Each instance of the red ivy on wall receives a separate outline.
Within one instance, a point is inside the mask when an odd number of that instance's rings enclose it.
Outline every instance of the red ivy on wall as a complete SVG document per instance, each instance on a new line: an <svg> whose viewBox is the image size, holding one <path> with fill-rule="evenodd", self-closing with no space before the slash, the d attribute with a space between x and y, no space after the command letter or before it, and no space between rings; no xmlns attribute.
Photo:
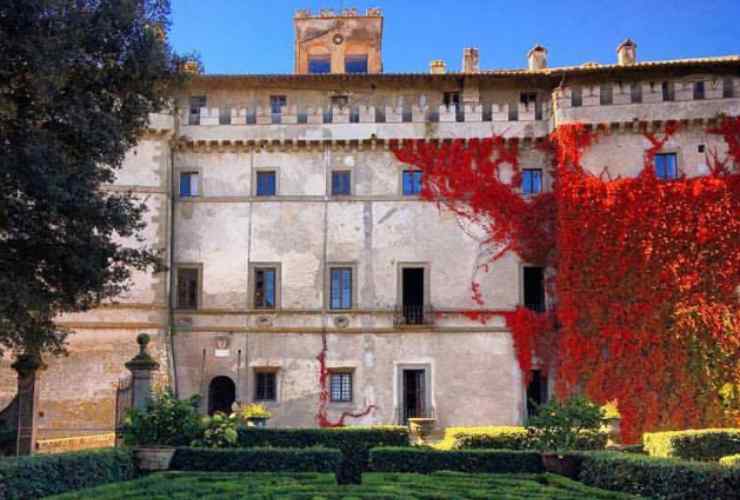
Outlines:
<svg viewBox="0 0 740 500"><path fill-rule="evenodd" d="M546 364L557 362L559 395L582 391L598 402L618 400L625 441L636 441L645 430L724 424L738 419L740 402L740 314L735 290L740 282L740 174L731 164L740 164L740 118L725 118L706 132L721 135L729 150L725 158L713 151L708 154L709 175L664 182L654 176L654 157L681 127L669 121L660 133L641 132L648 143L641 172L634 178L602 179L584 170L582 160L598 137L582 123L559 126L538 148L552 157L553 190L525 199L519 194L520 172L518 143L499 138L441 143L407 141L392 148L398 160L424 170L423 197L485 227L489 244L497 246L493 260L511 249L527 262L548 265L555 273L553 285L558 308L544 316L521 309L504 315L512 334L520 367L528 375L534 353ZM482 293L473 284L473 300L482 306Z"/></svg>

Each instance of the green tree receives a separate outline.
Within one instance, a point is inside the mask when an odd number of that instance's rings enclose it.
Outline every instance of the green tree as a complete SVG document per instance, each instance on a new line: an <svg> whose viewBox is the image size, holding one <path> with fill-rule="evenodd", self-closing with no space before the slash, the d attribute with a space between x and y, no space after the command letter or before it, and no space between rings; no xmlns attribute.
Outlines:
<svg viewBox="0 0 740 500"><path fill-rule="evenodd" d="M165 0L5 0L0 3L0 291L0 350L11 349L20 354L65 353L65 333L52 322L59 313L85 311L127 289L132 270L159 268L158 250L145 245L142 237L144 205L131 194L104 190L104 186L113 182L126 154L147 126L149 114L166 109L171 90L181 79L181 59L173 53L164 36L169 26L169 2Z"/></svg>

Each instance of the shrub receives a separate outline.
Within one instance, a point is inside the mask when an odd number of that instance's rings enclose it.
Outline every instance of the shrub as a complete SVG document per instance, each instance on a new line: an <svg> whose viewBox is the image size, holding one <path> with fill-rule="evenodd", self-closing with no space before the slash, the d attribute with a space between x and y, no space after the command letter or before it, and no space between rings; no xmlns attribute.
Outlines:
<svg viewBox="0 0 740 500"><path fill-rule="evenodd" d="M5 454L9 455L14 454L16 445L17 434L16 433L16 429L8 424L3 420L0 420L0 458Z"/></svg>
<svg viewBox="0 0 740 500"><path fill-rule="evenodd" d="M539 453L531 451L503 450L481 450L443 451L425 447L387 448L380 447L370 450L371 470L379 472L417 473L429 473L443 470L470 473L536 473L543 472L542 458Z"/></svg>
<svg viewBox="0 0 740 500"><path fill-rule="evenodd" d="M133 479L137 474L131 450L107 449L102 450L0 459L0 499L15 500L28 500L108 483Z"/></svg>
<svg viewBox="0 0 740 500"><path fill-rule="evenodd" d="M187 400L180 400L176 398L170 389L165 389L159 393L155 393L147 404L145 412L135 408L130 410L124 422L123 431L123 439L125 444L130 446L143 445L185 446L200 437L201 429L200 418L197 411L199 403L199 396L194 396Z"/></svg>
<svg viewBox="0 0 740 500"><path fill-rule="evenodd" d="M239 417L235 414L226 415L222 413L216 413L215 415L203 417L201 421L202 429L202 436L192 441L192 446L211 448L232 448L237 446L238 436L238 428L240 424Z"/></svg>
<svg viewBox="0 0 740 500"><path fill-rule="evenodd" d="M250 472L336 472L342 460L342 454L337 450L316 447L303 449L287 448L267 448L229 449L177 448L173 457L170 470L189 471Z"/></svg>
<svg viewBox="0 0 740 500"><path fill-rule="evenodd" d="M708 498L715 499L736 499L740 486L740 469L724 467L714 464L692 462L666 458L656 458L627 453L609 452L587 452L578 454L583 457L579 479L587 485L655 498L688 499Z"/></svg>
<svg viewBox="0 0 740 500"><path fill-rule="evenodd" d="M647 433L643 435L644 447L650 456L663 457L671 457L689 460L712 461L717 461L723 456L740 453L740 429L729 429L710 429Z"/></svg>
<svg viewBox="0 0 740 500"><path fill-rule="evenodd" d="M575 396L562 402L555 399L539 407L537 415L531 417L527 428L534 437L535 447L544 450L562 452L577 449L579 436L586 435L598 435L601 428L604 424L604 411L599 407L582 396Z"/></svg>
<svg viewBox="0 0 740 500"><path fill-rule="evenodd" d="M730 466L740 466L740 454L736 454L734 455L730 455L720 458L719 462L721 465Z"/></svg>
<svg viewBox="0 0 740 500"><path fill-rule="evenodd" d="M444 439L434 447L441 450L482 449L495 449L524 450L537 448L537 435L521 426L490 426L488 427L453 427L445 429ZM607 439L607 434L603 432L584 431L577 435L574 450L599 450L604 449Z"/></svg>
<svg viewBox="0 0 740 500"><path fill-rule="evenodd" d="M408 428L399 426L379 426L363 427L352 427L317 429L272 429L244 428L239 430L239 447L264 447L301 448L321 446L340 450L343 458L337 473L337 481L341 484L361 484L361 473L367 470L368 466L370 448L381 446L409 446Z"/></svg>
<svg viewBox="0 0 740 500"><path fill-rule="evenodd" d="M244 406L240 408L239 414L242 419L246 420L250 418L263 418L268 419L272 417L272 413L263 405L258 403L251 403Z"/></svg>

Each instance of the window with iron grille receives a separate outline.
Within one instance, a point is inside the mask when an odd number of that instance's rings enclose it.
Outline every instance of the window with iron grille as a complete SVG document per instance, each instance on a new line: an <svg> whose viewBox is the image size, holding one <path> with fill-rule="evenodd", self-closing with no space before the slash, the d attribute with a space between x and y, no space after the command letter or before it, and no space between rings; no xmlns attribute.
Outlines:
<svg viewBox="0 0 740 500"><path fill-rule="evenodd" d="M523 194L536 194L542 192L542 181L543 173L542 169L522 169L522 184L521 188Z"/></svg>
<svg viewBox="0 0 740 500"><path fill-rule="evenodd" d="M276 401L276 373L273 371L257 371L255 374L255 388L254 401Z"/></svg>
<svg viewBox="0 0 740 500"><path fill-rule="evenodd" d="M578 107L582 106L582 88L580 87L574 87L571 91L571 106L574 107Z"/></svg>
<svg viewBox="0 0 740 500"><path fill-rule="evenodd" d="M197 309L198 305L199 286L198 282L199 278L199 271L195 268L177 268L177 309Z"/></svg>
<svg viewBox="0 0 740 500"><path fill-rule="evenodd" d="M701 100L705 98L705 86L704 81L698 81L693 83L693 100Z"/></svg>
<svg viewBox="0 0 740 500"><path fill-rule="evenodd" d="M180 175L180 180L179 191L180 197L193 197L199 195L199 176L198 172L182 172Z"/></svg>
<svg viewBox="0 0 740 500"><path fill-rule="evenodd" d="M639 82L633 82L630 87L630 91L631 103L642 103L642 84Z"/></svg>
<svg viewBox="0 0 740 500"><path fill-rule="evenodd" d="M613 102L613 86L610 84L602 84L600 87L600 105L611 105Z"/></svg>
<svg viewBox="0 0 740 500"><path fill-rule="evenodd" d="M402 172L403 180L403 195L417 195L421 193L422 185L422 171L416 170L406 170Z"/></svg>
<svg viewBox="0 0 740 500"><path fill-rule="evenodd" d="M331 188L331 192L333 196L349 196L351 193L351 171L332 171Z"/></svg>
<svg viewBox="0 0 740 500"><path fill-rule="evenodd" d="M352 268L348 267L335 267L330 270L331 277L330 282L330 309L352 309Z"/></svg>
<svg viewBox="0 0 740 500"><path fill-rule="evenodd" d="M662 180L669 180L678 178L677 159L677 153L662 153L660 154L656 154L655 159L655 173L656 177Z"/></svg>
<svg viewBox="0 0 740 500"><path fill-rule="evenodd" d="M330 400L333 402L352 402L352 373L348 371L343 371L339 372L330 372Z"/></svg>
<svg viewBox="0 0 740 500"><path fill-rule="evenodd" d="M257 172L256 181L257 182L256 191L256 196L275 196L276 192L276 171L263 171L261 172Z"/></svg>
<svg viewBox="0 0 740 500"><path fill-rule="evenodd" d="M276 307L277 283L277 275L276 268L270 267L259 267L254 269L254 307L260 309L273 309Z"/></svg>
<svg viewBox="0 0 740 500"><path fill-rule="evenodd" d="M663 101L675 101L675 89L674 82L670 81L664 81L661 86L662 92L662 97Z"/></svg>

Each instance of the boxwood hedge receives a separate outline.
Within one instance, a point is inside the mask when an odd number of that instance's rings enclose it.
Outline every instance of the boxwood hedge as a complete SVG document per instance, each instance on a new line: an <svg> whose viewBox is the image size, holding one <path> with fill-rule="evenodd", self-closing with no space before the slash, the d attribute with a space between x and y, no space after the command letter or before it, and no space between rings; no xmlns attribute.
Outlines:
<svg viewBox="0 0 740 500"><path fill-rule="evenodd" d="M736 466L740 467L740 454L736 454L734 455L730 455L723 457L719 460L720 465L732 466Z"/></svg>
<svg viewBox="0 0 740 500"><path fill-rule="evenodd" d="M740 429L727 428L723 429L714 429L692 430L649 433L643 434L643 442L645 450L652 456L681 458L686 460L717 461L724 456L740 453Z"/></svg>
<svg viewBox="0 0 740 500"><path fill-rule="evenodd" d="M338 450L322 448L306 448L302 449L288 448L263 448L217 449L184 447L177 448L170 465L170 470L189 471L248 472L336 472L343 456Z"/></svg>
<svg viewBox="0 0 740 500"><path fill-rule="evenodd" d="M722 500L737 499L740 491L740 468L724 467L717 464L701 463L668 458L657 458L628 453L610 452L584 452L578 454L583 457L579 479L587 485L660 499L707 499Z"/></svg>
<svg viewBox="0 0 740 500"><path fill-rule="evenodd" d="M370 451L371 470L378 472L419 473L429 473L443 470L470 473L538 473L544 470L540 453L529 451L505 450L475 450L445 451L421 447L407 448L389 448L375 448Z"/></svg>
<svg viewBox="0 0 740 500"><path fill-rule="evenodd" d="M107 483L130 480L136 477L137 473L131 450L115 449L100 450L0 459L0 500L29 500L79 489L96 486Z"/></svg>
<svg viewBox="0 0 740 500"><path fill-rule="evenodd" d="M501 449L516 450L537 449L537 437L522 426L483 426L481 427L451 427L446 429L444 438L436 448L449 450L470 449ZM576 448L580 450L597 450L604 449L607 439L606 433L591 433L582 433L577 442Z"/></svg>

